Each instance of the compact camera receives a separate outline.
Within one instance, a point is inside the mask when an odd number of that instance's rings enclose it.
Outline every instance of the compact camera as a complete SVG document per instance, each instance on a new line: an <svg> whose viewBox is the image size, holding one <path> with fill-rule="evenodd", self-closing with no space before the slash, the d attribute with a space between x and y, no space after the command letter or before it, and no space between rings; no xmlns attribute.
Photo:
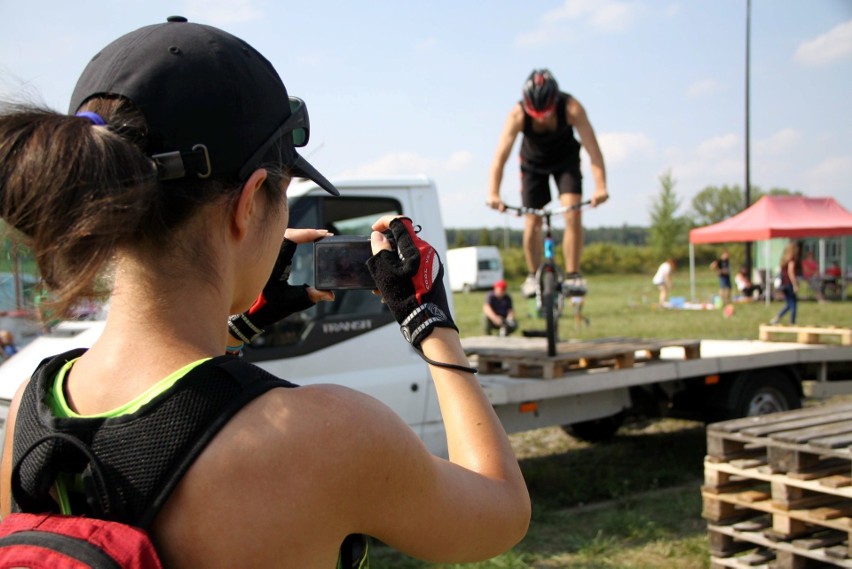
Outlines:
<svg viewBox="0 0 852 569"><path fill-rule="evenodd" d="M376 288L375 282L366 265L367 260L373 255L369 237L359 236L330 236L314 242L315 288L322 290L341 290L364 289L372 290Z"/></svg>

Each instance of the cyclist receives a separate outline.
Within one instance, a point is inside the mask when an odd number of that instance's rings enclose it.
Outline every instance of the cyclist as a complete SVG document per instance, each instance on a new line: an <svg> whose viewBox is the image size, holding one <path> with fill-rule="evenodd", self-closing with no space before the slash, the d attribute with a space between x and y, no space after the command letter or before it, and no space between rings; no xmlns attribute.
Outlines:
<svg viewBox="0 0 852 569"><path fill-rule="evenodd" d="M569 94L561 92L553 75L545 68L530 73L523 87L523 99L512 108L505 122L491 167L488 202L491 207L502 211L504 207L500 193L504 167L518 134L522 132L523 136L520 152L522 185L521 190L522 202L525 207L541 208L551 201L549 178L553 175L563 207L580 203L582 192L582 177L580 167L580 144L585 147L589 155L596 189L590 203L594 207L608 200L604 161L594 131L580 102ZM563 250L566 273L564 293L571 295L583 295L586 291L579 267L583 239L580 209L565 212L565 230L563 240ZM542 218L527 214L525 218L523 242L528 275L521 288L522 293L528 297L536 296L535 272L542 255ZM574 135L574 129L580 137L579 142Z"/></svg>

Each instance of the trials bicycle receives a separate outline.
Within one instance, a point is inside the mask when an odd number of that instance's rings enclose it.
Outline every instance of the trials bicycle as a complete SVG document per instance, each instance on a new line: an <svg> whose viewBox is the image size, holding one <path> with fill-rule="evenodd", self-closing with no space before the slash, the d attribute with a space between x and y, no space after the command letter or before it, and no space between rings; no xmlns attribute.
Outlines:
<svg viewBox="0 0 852 569"><path fill-rule="evenodd" d="M555 259L555 243L553 238L551 216L562 214L566 212L578 210L592 202L588 200L569 206L563 206L552 208L531 208L523 206L510 206L503 203L503 213L510 211L519 216L531 214L543 219L543 260L536 270L536 303L540 313L544 315L546 325L547 355L553 357L556 353L556 346L558 342L558 320L562 312L565 294L574 295L580 295L585 294L585 283L578 283L582 288L573 290L565 286L562 273Z"/></svg>

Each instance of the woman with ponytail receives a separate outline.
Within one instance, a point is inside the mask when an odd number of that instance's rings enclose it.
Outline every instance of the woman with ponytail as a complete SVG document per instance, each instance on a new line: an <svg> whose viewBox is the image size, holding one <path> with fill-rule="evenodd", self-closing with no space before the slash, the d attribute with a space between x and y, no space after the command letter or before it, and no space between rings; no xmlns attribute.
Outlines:
<svg viewBox="0 0 852 569"><path fill-rule="evenodd" d="M279 319L334 295L288 282L290 260L297 245L324 237L325 230L289 230L286 191L292 177L307 177L334 196L338 190L296 151L310 139L305 101L290 96L271 64L247 43L223 31L172 16L167 23L145 27L114 40L90 61L74 89L67 115L35 107L7 106L0 113L0 215L32 249L57 314L106 291L111 304L103 333L91 348L75 350L45 360L17 393L10 409L0 472L0 516L15 511L68 513L115 520L148 530L165 567L306 567L364 566L365 559L359 536L371 535L414 557L456 563L489 558L511 547L524 536L530 517L529 496L508 439L466 360L443 291L441 262L408 219L384 218L374 224L370 268L384 301L402 326L405 337L430 365L448 435L449 461L432 456L410 428L388 408L364 394L334 385L297 387L239 359L240 346ZM414 282L424 266L433 281ZM104 484L88 484L97 469Z"/></svg>

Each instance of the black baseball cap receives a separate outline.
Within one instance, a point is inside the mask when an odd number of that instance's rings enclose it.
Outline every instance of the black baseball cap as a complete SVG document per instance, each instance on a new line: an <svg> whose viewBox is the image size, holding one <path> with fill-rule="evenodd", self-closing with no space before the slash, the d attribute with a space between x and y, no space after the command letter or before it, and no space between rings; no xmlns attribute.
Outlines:
<svg viewBox="0 0 852 569"><path fill-rule="evenodd" d="M286 88L270 62L246 42L217 28L189 22L181 16L171 16L166 23L142 27L115 40L93 57L78 80L71 99L69 112L74 115L91 96L120 95L133 102L144 115L149 128L147 153L156 162L161 180L166 181L190 176L235 175L244 180L264 162L275 161L287 167L294 176L308 178L333 195L339 195L338 189L295 151L309 140L309 121L304 101L288 95Z"/></svg>

